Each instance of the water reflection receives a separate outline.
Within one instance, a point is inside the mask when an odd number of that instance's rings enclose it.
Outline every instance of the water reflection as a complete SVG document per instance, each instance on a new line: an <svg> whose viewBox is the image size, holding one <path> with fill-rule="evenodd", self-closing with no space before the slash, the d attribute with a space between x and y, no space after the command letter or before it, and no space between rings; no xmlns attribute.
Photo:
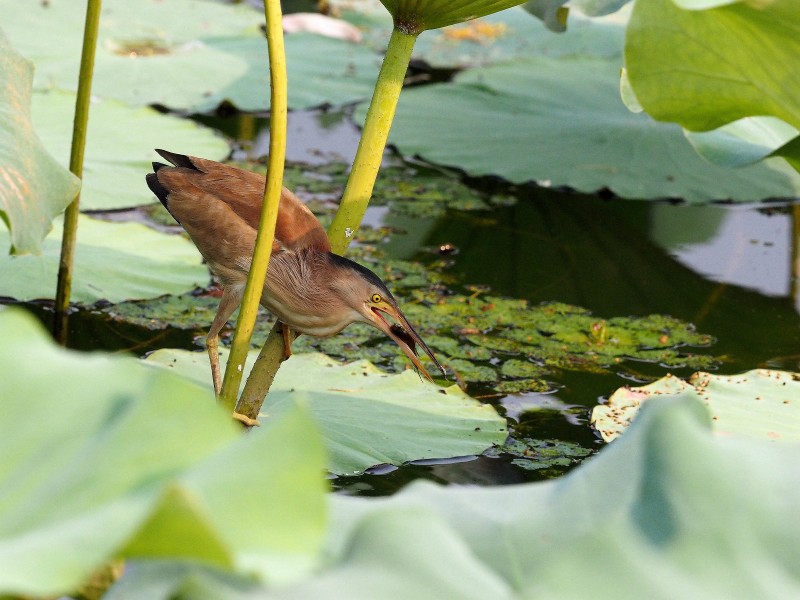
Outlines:
<svg viewBox="0 0 800 600"><path fill-rule="evenodd" d="M651 210L650 237L681 263L709 279L752 289L769 296L790 296L792 292L791 280L792 274L793 232L792 213L785 208L761 209L754 206L729 206L683 207L656 205Z"/></svg>

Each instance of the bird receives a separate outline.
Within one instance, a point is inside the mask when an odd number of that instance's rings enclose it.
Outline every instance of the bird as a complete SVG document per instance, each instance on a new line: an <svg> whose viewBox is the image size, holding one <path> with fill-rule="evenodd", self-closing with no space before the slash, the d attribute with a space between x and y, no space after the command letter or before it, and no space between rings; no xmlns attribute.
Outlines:
<svg viewBox="0 0 800 600"><path fill-rule="evenodd" d="M347 258L332 252L325 230L310 209L291 191L283 186L269 265L260 301L282 324L285 358L291 354L291 330L320 338L335 335L352 323L365 323L382 331L398 345L420 374L434 381L415 352L417 344L446 377L445 370L408 320L384 282L371 270ZM241 302L251 263L263 201L266 179L263 175L211 160L155 149L169 164L152 162L153 172L146 175L146 183L165 208L187 233L221 284L222 297L206 339L215 393L219 396L221 388L218 348L220 332Z"/></svg>

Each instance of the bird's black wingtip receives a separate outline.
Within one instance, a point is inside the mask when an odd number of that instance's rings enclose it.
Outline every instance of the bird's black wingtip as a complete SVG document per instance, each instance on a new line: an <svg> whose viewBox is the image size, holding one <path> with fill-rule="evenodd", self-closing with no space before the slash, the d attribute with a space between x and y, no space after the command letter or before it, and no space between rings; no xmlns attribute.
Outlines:
<svg viewBox="0 0 800 600"><path fill-rule="evenodd" d="M168 190L159 182L156 172L146 174L146 182L151 191L153 192L162 204L166 207L167 203ZM158 172L158 169L154 166L154 170Z"/></svg>
<svg viewBox="0 0 800 600"><path fill-rule="evenodd" d="M160 163L153 163L154 172L146 174L146 183L150 189L176 221L180 224L180 222L170 210L168 204L168 198L169 192L165 186L158 180L157 171L162 168L167 166Z"/></svg>
<svg viewBox="0 0 800 600"><path fill-rule="evenodd" d="M176 167L183 167L195 170L198 170L189 156L171 152L163 149L154 149L157 153Z"/></svg>

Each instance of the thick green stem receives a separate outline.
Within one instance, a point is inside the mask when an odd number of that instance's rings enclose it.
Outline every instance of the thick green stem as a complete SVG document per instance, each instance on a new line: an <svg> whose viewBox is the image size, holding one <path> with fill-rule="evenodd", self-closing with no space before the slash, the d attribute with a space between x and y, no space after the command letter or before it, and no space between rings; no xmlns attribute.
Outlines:
<svg viewBox="0 0 800 600"><path fill-rule="evenodd" d="M83 166L94 63L102 0L88 0L87 5L79 79L74 120L70 161L70 171L81 179ZM61 252L58 274L54 324L54 337L62 345L66 345L68 312L71 290L79 210L80 192L67 208L64 217Z"/></svg>
<svg viewBox="0 0 800 600"><path fill-rule="evenodd" d="M328 231L333 252L342 254L353 239L353 235L360 225L369 202L381 162L417 34L406 33L394 28L365 121L359 145L349 179L338 210ZM272 330L251 371L236 409L241 414L253 419L257 418L265 397L283 360L283 345L280 331L277 326Z"/></svg>
<svg viewBox="0 0 800 600"><path fill-rule="evenodd" d="M269 56L271 92L269 157L263 205L254 253L223 381L220 401L225 408L233 411L235 406L263 289L273 242L282 186L285 157L287 122L287 81L280 0L264 0Z"/></svg>
<svg viewBox="0 0 800 600"><path fill-rule="evenodd" d="M341 254L351 242L354 234L360 225L371 197L395 113L401 90L417 35L404 33L395 27L392 34L366 117L355 159L339 208L328 230L333 252Z"/></svg>

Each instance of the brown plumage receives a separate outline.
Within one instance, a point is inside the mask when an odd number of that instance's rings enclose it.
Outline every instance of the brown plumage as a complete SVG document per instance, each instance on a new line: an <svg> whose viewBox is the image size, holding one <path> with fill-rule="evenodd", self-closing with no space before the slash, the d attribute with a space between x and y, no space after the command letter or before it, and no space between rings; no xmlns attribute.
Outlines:
<svg viewBox="0 0 800 600"><path fill-rule="evenodd" d="M286 354L290 353L290 339L287 326L299 332L321 337L331 336L353 322L365 322L383 331L395 341L418 369L430 380L429 375L416 355L415 346L419 345L439 369L444 370L403 314L391 293L377 275L350 260L330 252L330 245L324 230L314 215L291 191L283 187L269 267L260 302L283 323ZM221 383L218 356L218 334L240 303L250 266L263 200L265 181L263 176L209 160L157 150L172 166L153 162L154 172L146 175L147 185L189 235L222 285L223 295L207 339L215 391L219 394ZM387 314L397 322L390 324L383 316Z"/></svg>

